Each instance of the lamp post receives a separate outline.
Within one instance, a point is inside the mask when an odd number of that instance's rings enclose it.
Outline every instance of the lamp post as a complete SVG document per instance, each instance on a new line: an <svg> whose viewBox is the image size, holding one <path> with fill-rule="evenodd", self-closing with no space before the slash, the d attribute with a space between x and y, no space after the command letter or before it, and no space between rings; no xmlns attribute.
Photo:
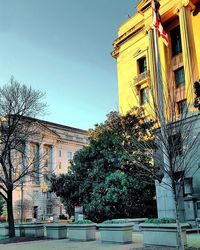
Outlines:
<svg viewBox="0 0 200 250"><path fill-rule="evenodd" d="M43 194L44 194L43 209L43 220L45 220L46 216L46 212L47 202L47 198L45 194L46 194L48 190L48 185L46 183L42 183L44 184L40 184L42 185L40 186Z"/></svg>
<svg viewBox="0 0 200 250"><path fill-rule="evenodd" d="M22 225L23 223L23 213L24 213L23 209L24 203L23 205L24 201L24 184L22 180L21 185L21 208L20 221Z"/></svg>

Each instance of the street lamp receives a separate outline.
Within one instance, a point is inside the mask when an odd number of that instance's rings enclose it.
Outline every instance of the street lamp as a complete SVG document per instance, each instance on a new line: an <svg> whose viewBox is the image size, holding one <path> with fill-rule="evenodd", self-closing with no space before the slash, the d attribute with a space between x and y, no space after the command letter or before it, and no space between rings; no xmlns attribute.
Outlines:
<svg viewBox="0 0 200 250"><path fill-rule="evenodd" d="M44 194L43 210L43 220L45 220L46 216L46 212L47 202L47 198L45 194L47 194L48 189L48 185L46 183L42 183L44 184L40 184L42 185L40 186L43 194Z"/></svg>

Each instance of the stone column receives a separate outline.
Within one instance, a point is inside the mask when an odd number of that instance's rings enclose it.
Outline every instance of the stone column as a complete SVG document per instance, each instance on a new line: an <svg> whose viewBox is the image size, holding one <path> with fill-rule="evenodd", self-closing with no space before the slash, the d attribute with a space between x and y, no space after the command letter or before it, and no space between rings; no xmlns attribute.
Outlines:
<svg viewBox="0 0 200 250"><path fill-rule="evenodd" d="M43 157L44 159L43 147L43 143L40 143L39 146L39 164L40 178L40 183L43 183L44 181L44 177L42 173L43 173L44 160Z"/></svg>
<svg viewBox="0 0 200 250"><path fill-rule="evenodd" d="M148 31L149 45L148 58L149 56L149 64L150 74L151 82L151 86L149 86L151 90L152 94L152 95L157 96L157 80L156 69L155 52L154 41L153 30L151 27Z"/></svg>
<svg viewBox="0 0 200 250"><path fill-rule="evenodd" d="M55 169L55 146L53 145L51 145L51 154L50 158L51 156L50 163L50 169L49 170L51 174Z"/></svg>
<svg viewBox="0 0 200 250"><path fill-rule="evenodd" d="M181 6L179 6L179 11L178 9L180 26L181 36L182 49L184 68L185 73L186 91L189 93L187 97L191 99L187 101L190 103L193 103L194 94L193 93L193 86L194 80L196 77L196 71L195 69L197 65L196 64L195 56L193 51L194 49L194 43L192 34L191 15L191 8L190 1L186 0L182 0L181 2Z"/></svg>
<svg viewBox="0 0 200 250"><path fill-rule="evenodd" d="M30 151L30 142L26 141L25 144L25 152L24 156L22 160L23 161L22 168L27 167L29 163ZM23 177L21 181L24 183L29 180L30 180L30 175L27 175Z"/></svg>

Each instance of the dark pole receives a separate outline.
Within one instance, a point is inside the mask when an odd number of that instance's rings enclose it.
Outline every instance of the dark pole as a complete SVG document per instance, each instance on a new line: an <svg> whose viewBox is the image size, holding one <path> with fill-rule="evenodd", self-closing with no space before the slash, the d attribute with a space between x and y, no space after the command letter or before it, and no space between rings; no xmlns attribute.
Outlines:
<svg viewBox="0 0 200 250"><path fill-rule="evenodd" d="M22 180L21 187L21 218L20 219L22 225L23 223L23 189L24 185L23 187L23 182Z"/></svg>

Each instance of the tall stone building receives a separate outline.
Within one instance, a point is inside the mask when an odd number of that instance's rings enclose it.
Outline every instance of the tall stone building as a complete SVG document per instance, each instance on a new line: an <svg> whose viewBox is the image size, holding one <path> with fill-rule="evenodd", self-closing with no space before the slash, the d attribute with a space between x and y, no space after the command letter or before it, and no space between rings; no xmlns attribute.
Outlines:
<svg viewBox="0 0 200 250"><path fill-rule="evenodd" d="M164 44L162 39L158 39L158 44L160 55L161 74L157 77L155 54L154 46L155 42L153 34L151 0L141 0L137 5L135 14L120 26L118 32L118 38L113 42L114 50L111 55L117 60L118 83L119 105L121 113L124 114L133 106L142 106L145 110L147 120L152 115L149 106L152 100L149 89L156 85L159 76L165 84L163 92L167 92L171 91L175 97L175 115L178 117L182 115L185 106L187 105L192 112L196 112L199 117L197 110L193 109L194 97L193 83L199 79L200 71L200 31L199 27L200 21L200 0L160 0L160 8L159 10L163 26L168 35L169 41L169 49ZM197 158L195 165L193 166L195 174L187 173L185 183L180 201L181 215L183 220L186 220L194 224L197 217L200 217L200 174L198 170L200 162ZM174 205L169 193L158 186L157 187L157 204L159 217L174 217ZM199 134L200 126L200 120L198 117L198 128L194 131Z"/></svg>
<svg viewBox="0 0 200 250"><path fill-rule="evenodd" d="M76 151L80 149L87 144L87 134L85 130L80 129L45 121L38 120L34 119L34 122L39 123L39 132L37 138L32 138L26 145L27 152L34 157L36 157L33 164L33 167L42 170L30 175L25 176L14 191L13 199L15 220L21 220L22 218L26 221L54 219L54 220L58 219L59 215L64 214L65 211L59 199L54 194L49 192L49 188L48 177L53 173L57 175L64 173L67 173L72 159Z"/></svg>

